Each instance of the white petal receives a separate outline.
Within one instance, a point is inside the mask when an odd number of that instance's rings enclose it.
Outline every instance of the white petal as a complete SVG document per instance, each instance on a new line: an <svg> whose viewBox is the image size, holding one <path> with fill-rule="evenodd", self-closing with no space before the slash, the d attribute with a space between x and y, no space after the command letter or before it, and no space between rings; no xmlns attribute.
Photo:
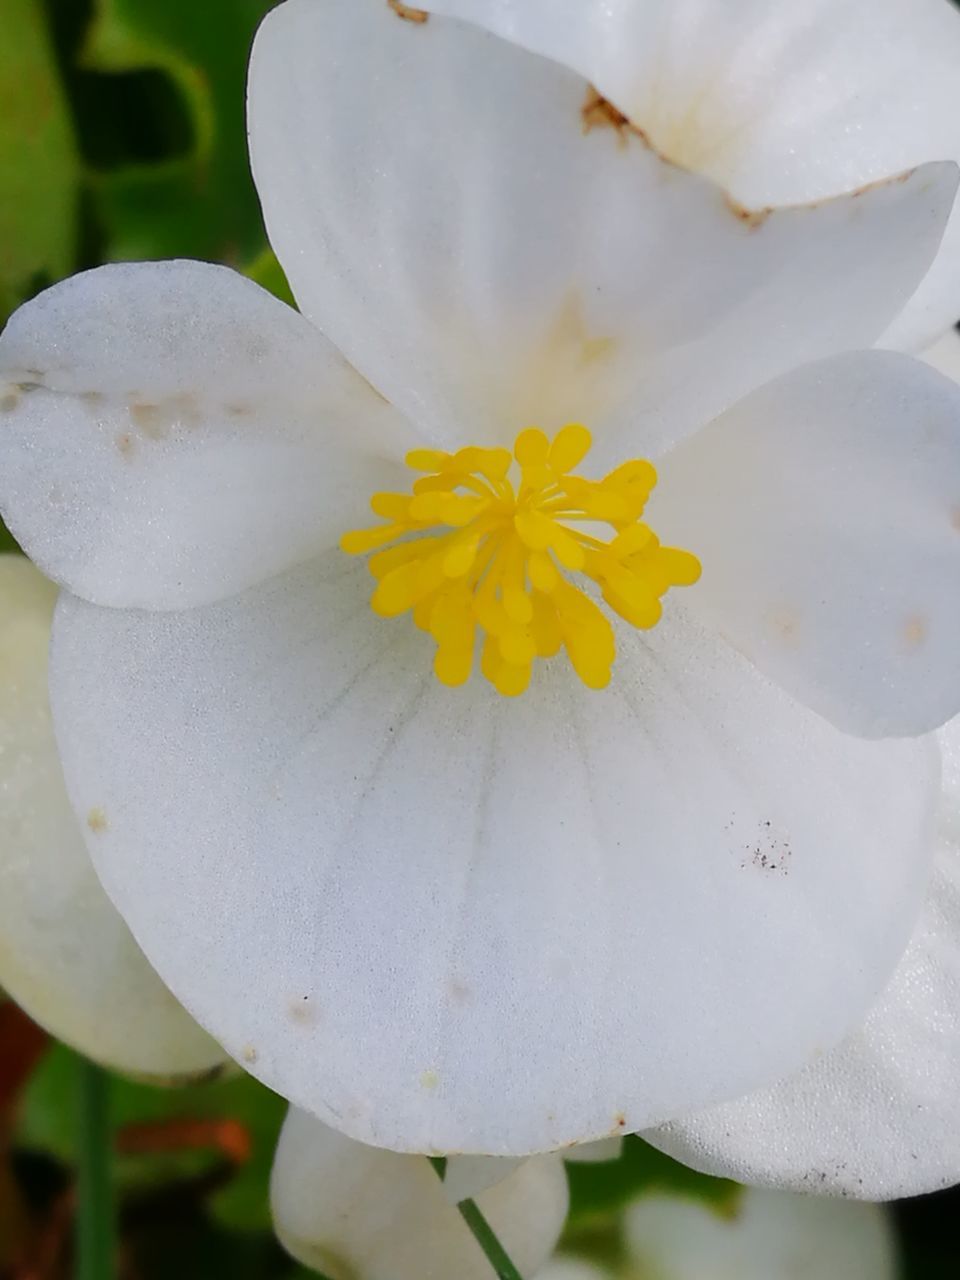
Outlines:
<svg viewBox="0 0 960 1280"><path fill-rule="evenodd" d="M854 1204L767 1191L745 1190L734 1216L721 1215L706 1205L690 1199L653 1194L638 1201L624 1215L628 1254L642 1275L655 1275L658 1280L753 1280L895 1280L898 1271L893 1231L886 1211L877 1205Z"/></svg>
<svg viewBox="0 0 960 1280"><path fill-rule="evenodd" d="M941 847L924 911L905 957L861 1030L800 1073L776 1086L645 1133L646 1140L696 1168L746 1182L878 1200L916 1195L960 1182L960 810L960 720L942 730L946 787L940 815Z"/></svg>
<svg viewBox="0 0 960 1280"><path fill-rule="evenodd" d="M496 1185L512 1174L522 1162L522 1158L510 1158L479 1156L453 1156L448 1159L443 1184L444 1194L450 1203L456 1204L466 1199L475 1198L482 1192Z"/></svg>
<svg viewBox="0 0 960 1280"><path fill-rule="evenodd" d="M935 344L925 351L922 358L945 375L960 383L960 331L952 329Z"/></svg>
<svg viewBox="0 0 960 1280"><path fill-rule="evenodd" d="M800 369L759 390L660 461L660 481L648 509L650 522L666 543L688 548L701 558L704 574L688 600L741 650L792 693L845 730L867 736L914 734L933 729L960 710L960 668L956 640L960 627L960 387L907 356L889 352L852 353Z"/></svg>
<svg viewBox="0 0 960 1280"><path fill-rule="evenodd" d="M716 0L428 0L432 12L464 17L577 71L600 87L672 161L710 176L750 206L803 202L850 190L923 161L960 157L960 18L945 0L814 0L795 6L780 0L742 0L735 6ZM904 314L883 339L887 345L925 346L960 316L960 211L954 214L937 262Z"/></svg>
<svg viewBox="0 0 960 1280"><path fill-rule="evenodd" d="M590 693L558 661L518 700L504 700L478 679L459 692L441 687L431 675L432 645L404 619L387 624L367 610L368 578L337 556L216 606L174 615L105 610L63 599L54 644L53 698L73 801L80 814L99 808L109 821L88 843L106 886L159 971L196 1017L273 1088L352 1136L396 1149L519 1155L631 1130L778 1078L850 1031L892 972L908 940L927 880L937 779L935 753L927 742L866 742L843 736L758 676L742 658L674 613L643 641L625 634L612 688Z"/></svg>
<svg viewBox="0 0 960 1280"><path fill-rule="evenodd" d="M252 283L228 269L197 262L110 265L64 281L14 313L0 339L0 508L21 544L47 574L97 604L175 609L227 596L330 546L363 515L367 496L390 476L408 444L394 414L301 317Z"/></svg>
<svg viewBox="0 0 960 1280"><path fill-rule="evenodd" d="M575 419L606 430L614 454L621 434L646 453L704 421L750 389L802 360L873 343L913 291L936 251L956 187L955 165L936 166L862 195L815 207L748 214L713 184L663 162L640 138L584 122L588 85L580 76L461 23L436 18L422 24L401 20L383 0L289 0L267 16L255 43L250 72L251 156L270 236L303 309L378 388L443 445L507 441L533 421L547 430Z"/></svg>
<svg viewBox="0 0 960 1280"><path fill-rule="evenodd" d="M446 1198L438 1176L425 1157L404 1155L363 1145L336 1133L305 1113L292 1109L280 1134L271 1181L271 1201L277 1235L290 1253L305 1265L322 1271L333 1280L490 1280L490 1265L455 1207ZM522 1275L532 1275L549 1257L565 1220L568 1196L562 1161L556 1156L542 1156L522 1163L508 1178L478 1197L478 1206Z"/></svg>
<svg viewBox="0 0 960 1280"><path fill-rule="evenodd" d="M622 1152L623 1139L619 1137L612 1137L591 1143L579 1144L562 1152L564 1159L569 1162L578 1163L600 1163L619 1159Z"/></svg>
<svg viewBox="0 0 960 1280"><path fill-rule="evenodd" d="M137 1074L172 1076L202 1074L226 1060L223 1051L193 1022L153 971L99 885L67 799L53 735L46 685L48 638L56 591L24 558L4 555L0 559L0 984L35 1020L60 1039L107 1066Z"/></svg>

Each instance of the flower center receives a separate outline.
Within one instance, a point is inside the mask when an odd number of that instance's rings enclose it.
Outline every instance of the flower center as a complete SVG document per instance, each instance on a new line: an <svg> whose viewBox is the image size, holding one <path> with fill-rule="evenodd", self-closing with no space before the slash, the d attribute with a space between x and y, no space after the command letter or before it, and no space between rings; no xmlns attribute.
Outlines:
<svg viewBox="0 0 960 1280"><path fill-rule="evenodd" d="M664 546L640 518L657 477L650 461L626 461L599 481L571 474L591 448L592 436L583 425L569 424L551 440L537 427L519 433L513 449L468 447L453 454L421 448L406 455L407 466L422 474L409 493L380 492L371 497L370 508L386 523L344 534L339 545L348 555L373 552L368 565L377 582L370 605L379 616L396 617L412 609L415 623L437 641L434 669L439 681L453 687L467 682L473 668L478 627L483 634L481 671L502 695L515 696L527 689L534 660L552 658L563 648L580 680L596 690L608 684L616 651L613 627L597 603L565 575L580 574L594 582L607 605L635 628L652 628L662 616L661 599L671 586L692 585L700 576L700 562L689 552ZM515 459L520 480L509 478Z"/></svg>

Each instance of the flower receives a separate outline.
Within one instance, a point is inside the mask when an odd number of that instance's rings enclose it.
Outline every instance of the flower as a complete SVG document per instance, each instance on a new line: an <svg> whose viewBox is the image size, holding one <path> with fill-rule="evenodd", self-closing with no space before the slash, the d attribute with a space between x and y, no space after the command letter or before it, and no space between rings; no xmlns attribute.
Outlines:
<svg viewBox="0 0 960 1280"><path fill-rule="evenodd" d="M956 190L956 166L937 162L812 205L753 210L644 143L598 63L585 73L434 11L422 22L379 0L288 0L265 20L250 63L251 155L271 238L297 293L301 317L228 270L192 262L109 266L60 284L16 313L0 341L0 506L39 566L65 586L55 625L50 687L67 784L102 882L158 972L202 1026L296 1106L355 1139L398 1150L522 1155L653 1125L777 1080L850 1032L895 968L921 908L933 852L938 760L926 733L960 709L954 638L960 616L960 391L902 353L873 350L934 263ZM434 678L434 642L462 678L466 644L449 644L450 615L383 620L369 609L370 575L338 544L368 523L374 513L428 538L492 518L500 553L532 559L543 537L586 605L552 602L567 657L519 654L505 568L493 617L477 615L510 671L473 677L454 690ZM609 550L576 540L567 562L533 513L576 531L550 504L553 486L600 526ZM510 444L531 484L465 509L469 478L495 493ZM439 586L428 554L422 596L388 595L386 613L422 603ZM411 494L402 462L427 463L430 482ZM675 574L633 559L666 547L687 553L666 558ZM528 10L491 9L519 40ZM477 563L447 541L444 572ZM594 462L568 461L591 432Z"/></svg>
<svg viewBox="0 0 960 1280"><path fill-rule="evenodd" d="M697 1168L754 1183L879 1200L919 1194L953 1184L960 1178L960 1125L955 1107L960 1083L960 767L960 719L955 719L938 734L943 760L943 787L939 806L937 852L926 900L907 950L891 980L863 1024L838 1047L812 1061L801 1072L756 1093L674 1121L644 1134L648 1141ZM945 371L960 375L960 337L954 332L928 357Z"/></svg>
<svg viewBox="0 0 960 1280"><path fill-rule="evenodd" d="M57 590L22 557L0 555L0 985L46 1030L97 1061L122 1072L155 1079L205 1077L228 1060L226 1055L190 1018L155 974L100 886L66 796L53 733L46 684L48 637Z"/></svg>
<svg viewBox="0 0 960 1280"><path fill-rule="evenodd" d="M663 1280L700 1280L708 1274L712 1280L839 1280L893 1280L898 1271L893 1230L886 1210L879 1205L849 1204L793 1194L747 1189L740 1195L734 1211L724 1213L688 1197L655 1192L636 1199L624 1212L623 1226L626 1260L623 1277L654 1275ZM570 1258L558 1258L537 1274L537 1280L612 1280L610 1272Z"/></svg>
<svg viewBox="0 0 960 1280"><path fill-rule="evenodd" d="M330 1129L306 1113L291 1109L281 1132L271 1177L271 1203L277 1237L297 1260L334 1280L445 1280L488 1280L492 1267L426 1159L363 1146ZM526 1160L505 1178L476 1197L479 1208L520 1273L532 1277L548 1259L560 1235L567 1212L568 1194L563 1162L556 1154Z"/></svg>

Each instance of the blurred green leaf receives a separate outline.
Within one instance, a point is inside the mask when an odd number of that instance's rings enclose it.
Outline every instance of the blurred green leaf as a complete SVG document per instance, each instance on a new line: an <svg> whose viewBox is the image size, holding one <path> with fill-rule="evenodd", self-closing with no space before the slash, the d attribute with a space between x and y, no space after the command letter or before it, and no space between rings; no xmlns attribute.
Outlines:
<svg viewBox="0 0 960 1280"><path fill-rule="evenodd" d="M95 214L105 238L105 257L112 260L190 256L238 264L255 258L265 243L258 203L248 169L244 105L246 66L254 31L273 0L146 0L96 0L94 18L78 60L85 71L117 76L154 71L168 77L182 101L187 123L187 146L183 148L182 123L172 120L169 158L95 171L90 178Z"/></svg>
<svg viewBox="0 0 960 1280"><path fill-rule="evenodd" d="M79 165L68 109L52 49L41 0L2 0L2 36L0 40L0 324L14 307L45 284L65 275L73 266Z"/></svg>
<svg viewBox="0 0 960 1280"><path fill-rule="evenodd" d="M135 1126L192 1120L221 1120L241 1126L250 1141L251 1155L210 1197L208 1203L215 1220L236 1230L260 1230L269 1227L268 1182L275 1145L287 1103L247 1075L233 1078L169 1089L113 1077L111 1112L118 1135ZM26 1089L19 1114L16 1141L21 1148L51 1155L68 1164L75 1164L77 1151L71 1100L72 1054L58 1045L46 1055ZM224 1154L211 1147L198 1150L155 1151L149 1154L120 1156L116 1165L121 1190L137 1190L198 1176L225 1163Z"/></svg>

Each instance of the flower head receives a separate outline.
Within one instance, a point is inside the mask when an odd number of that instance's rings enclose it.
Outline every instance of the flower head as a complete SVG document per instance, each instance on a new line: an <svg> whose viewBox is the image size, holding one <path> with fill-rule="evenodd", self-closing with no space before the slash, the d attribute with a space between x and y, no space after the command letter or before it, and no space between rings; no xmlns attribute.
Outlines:
<svg viewBox="0 0 960 1280"><path fill-rule="evenodd" d="M271 237L299 299L299 316L226 269L194 263L118 265L70 279L20 310L0 340L0 502L21 543L67 590L58 609L50 684L66 776L87 840L103 882L161 976L232 1054L307 1111L356 1138L401 1150L522 1154L655 1124L781 1077L848 1033L896 966L921 905L933 852L937 751L922 735L960 708L954 637L960 624L960 390L906 355L869 349L902 314L935 260L957 186L955 165L935 162L811 204L755 209L652 148L614 81L618 42L586 69L558 48L524 49L528 8L493 5L488 21L519 44L433 5L425 22L379 0L287 0L262 27L251 62L251 154ZM575 25L596 54L611 6L589 4ZM361 535L371 494L383 525ZM411 495L404 457L426 466ZM560 640L569 659L540 662ZM620 4L638 22L653 6Z"/></svg>

